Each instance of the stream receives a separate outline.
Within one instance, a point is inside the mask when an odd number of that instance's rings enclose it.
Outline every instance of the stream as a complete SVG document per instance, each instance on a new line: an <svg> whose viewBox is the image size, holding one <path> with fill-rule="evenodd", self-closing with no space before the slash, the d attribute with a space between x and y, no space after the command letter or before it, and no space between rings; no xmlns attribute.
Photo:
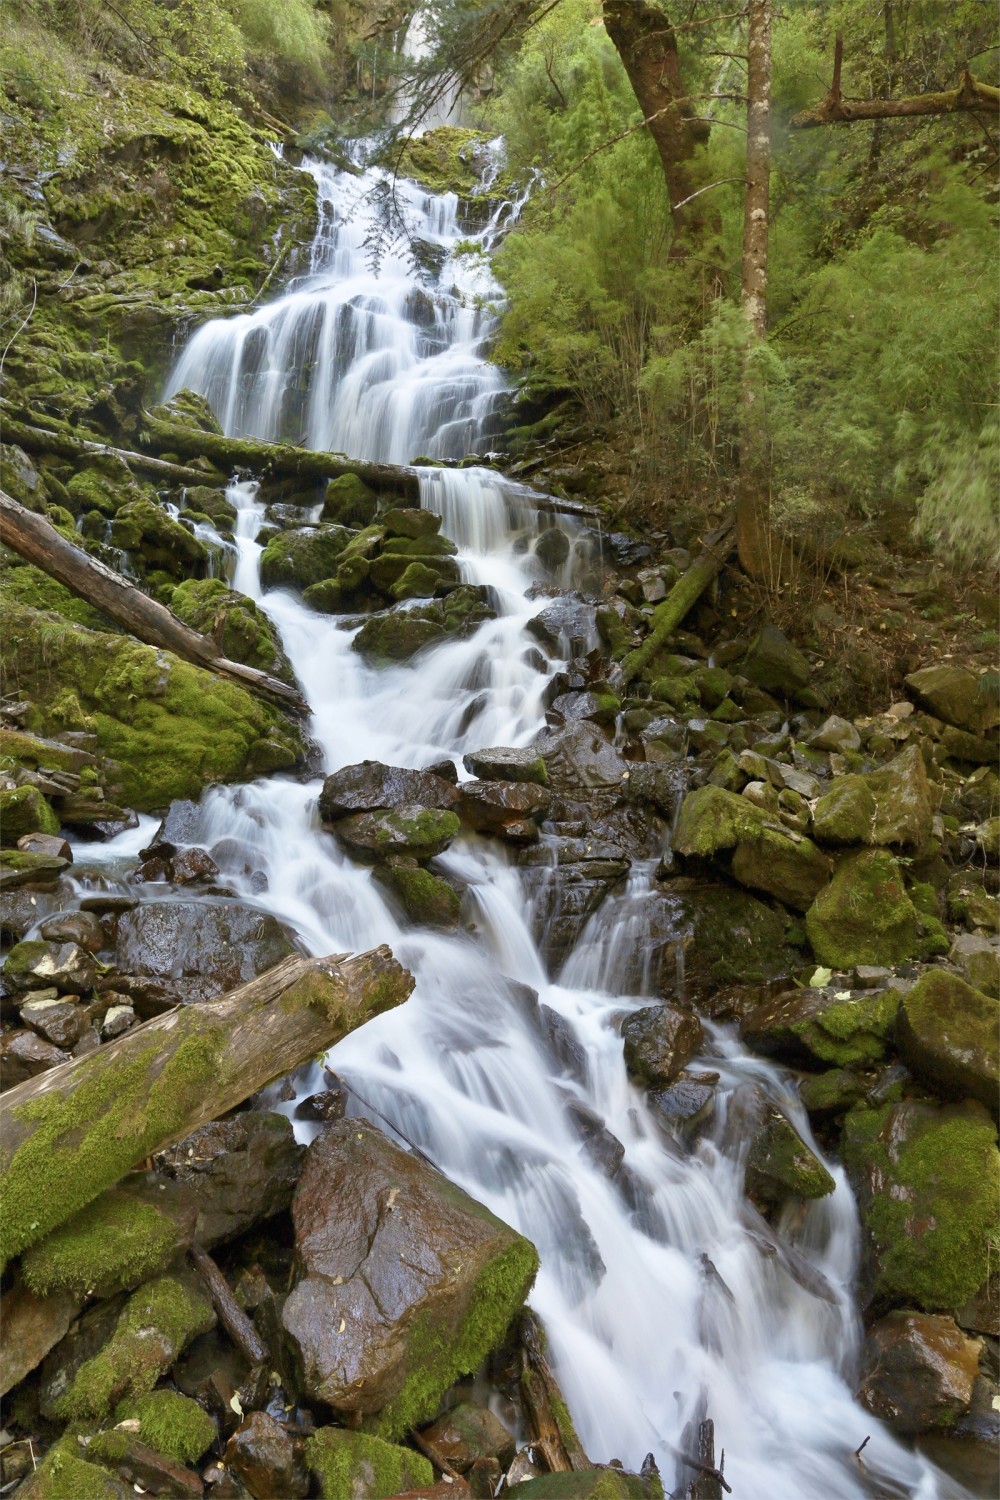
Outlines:
<svg viewBox="0 0 1000 1500"><path fill-rule="evenodd" d="M275 778L205 794L196 841L212 851L226 885L290 925L308 951L321 954L389 945L418 981L410 1001L343 1040L327 1060L353 1091L352 1113L372 1113L538 1246L542 1268L530 1300L548 1331L550 1357L588 1455L637 1469L652 1451L668 1492L694 1477L677 1456L693 1447L693 1424L710 1415L736 1500L845 1500L874 1495L939 1500L964 1493L919 1456L906 1450L851 1398L862 1331L851 1293L859 1242L856 1206L840 1165L827 1161L837 1191L813 1203L790 1205L772 1230L744 1198L740 1093L752 1085L780 1106L813 1149L818 1149L790 1077L747 1054L726 1029L706 1025L706 1048L693 1067L720 1075L715 1116L691 1149L667 1141L625 1071L616 1020L657 997L621 991L623 942L633 954L653 941L642 929L642 896L653 877L653 862L634 864L628 883L593 916L554 984L532 937L532 908L511 855L498 842L463 834L439 863L466 890L463 929L451 935L403 926L367 869L352 862L318 822L319 783ZM375 274L376 200L390 189L380 168L353 174L308 161L322 208L308 272L266 307L199 328L179 357L166 395L187 386L207 396L228 434L304 439L309 446L376 460L451 459L486 450L506 379L484 356L500 291L489 273L488 250L519 205L505 205L472 237L458 222L458 201L400 181L395 188L411 234L437 275L425 286L404 243L384 246ZM556 665L543 659L524 625L552 599L532 585L585 586L595 567L595 537L571 518L538 513L532 492L483 467L437 468L420 467L421 505L443 516L443 533L456 541L464 580L489 587L499 616L467 639L444 641L405 665L375 670L351 649L352 630L281 590L262 594L258 571L264 510L253 482L232 483L228 495L239 511L232 585L261 603L275 624L309 703L326 773L367 758L417 768L452 759L463 780L462 753L490 746L527 746L544 723L544 689ZM624 1174L611 1181L587 1155L567 1113L568 1098L596 1113L624 1146ZM527 985L559 1016L585 1062L571 1077L556 1070L522 997ZM557 525L568 537L568 557L553 576L533 551L539 529Z"/></svg>

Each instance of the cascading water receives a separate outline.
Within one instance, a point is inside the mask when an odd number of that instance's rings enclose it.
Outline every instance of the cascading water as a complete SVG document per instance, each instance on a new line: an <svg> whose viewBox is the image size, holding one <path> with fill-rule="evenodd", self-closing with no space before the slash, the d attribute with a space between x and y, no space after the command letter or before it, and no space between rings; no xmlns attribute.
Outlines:
<svg viewBox="0 0 1000 1500"><path fill-rule="evenodd" d="M835 1163L836 1190L773 1230L748 1207L742 1191L740 1101L751 1084L780 1106L812 1145L808 1120L781 1071L748 1057L723 1030L711 1030L701 1065L721 1075L715 1121L689 1153L666 1140L626 1074L614 1019L643 1002L619 991L624 970L609 960L616 931L640 947L643 870L590 921L558 984L550 982L531 935L530 913L517 870L495 843L465 836L442 861L466 889L466 931L450 936L402 927L367 870L354 865L317 823L317 785L274 779L204 797L199 841L214 851L228 883L289 923L312 952L361 950L386 941L418 980L410 1002L341 1042L329 1060L360 1098L465 1188L537 1243L543 1265L531 1300L547 1325L552 1360L589 1455L637 1467L652 1450L670 1491L687 1472L677 1457L692 1423L710 1414L726 1456L726 1476L739 1500L841 1500L874 1495L945 1497L963 1492L886 1434L850 1397L860 1329L849 1298L858 1238L853 1196ZM505 382L483 356L496 289L482 258L460 254L456 200L397 184L414 237L439 274L425 288L399 248L385 255L376 277L366 257L377 228L369 195L385 191L385 174L348 175L311 162L322 206L310 273L269 306L198 330L179 360L169 391L188 386L207 396L228 432L295 439L373 459L407 462L416 454L453 458L482 447ZM468 640L443 642L411 664L375 671L350 649L351 632L280 591L263 598L314 712L312 728L330 770L366 758L419 767L487 745L525 745L542 725L546 674L523 626L545 601L527 596L541 569L525 540L538 520L532 495L484 469L422 469L422 504L442 514L468 581L492 586L499 616ZM257 534L263 513L254 485L234 482L228 494L239 510L234 586L260 599ZM597 1114L625 1147L624 1166L613 1182L590 1160L567 1116L567 1097ZM557 1076L522 987L533 988L577 1046L573 1076ZM573 544L564 580L584 551L569 521L559 520ZM870 1433L862 1466L853 1453Z"/></svg>

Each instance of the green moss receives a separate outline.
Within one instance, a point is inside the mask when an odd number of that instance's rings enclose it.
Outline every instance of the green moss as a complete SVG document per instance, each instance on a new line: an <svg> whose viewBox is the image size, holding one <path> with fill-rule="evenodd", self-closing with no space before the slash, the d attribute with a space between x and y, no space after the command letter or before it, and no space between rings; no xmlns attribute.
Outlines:
<svg viewBox="0 0 1000 1500"><path fill-rule="evenodd" d="M261 556L260 564L262 585L268 589L282 587L302 591L336 575L341 555L352 536L343 526L329 525L316 529L283 531L270 539Z"/></svg>
<svg viewBox="0 0 1000 1500"><path fill-rule="evenodd" d="M690 793L684 798L672 842L673 848L680 854L707 857L721 850L732 849L741 839L752 843L759 835L764 814L746 799L715 785L709 784Z"/></svg>
<svg viewBox="0 0 1000 1500"><path fill-rule="evenodd" d="M50 835L58 834L60 826L59 819L41 792L33 785L23 785L9 790L0 790L0 840L5 844L15 844L21 836L34 832Z"/></svg>
<svg viewBox="0 0 1000 1500"><path fill-rule="evenodd" d="M289 682L293 681L293 673L267 616L253 601L227 587L221 579L210 578L185 580L172 593L170 606L180 619L198 631L212 635L228 658L254 667Z"/></svg>
<svg viewBox="0 0 1000 1500"><path fill-rule="evenodd" d="M322 520L349 526L366 526L374 521L378 506L378 497L357 475L347 474L330 481L325 492Z"/></svg>
<svg viewBox="0 0 1000 1500"><path fill-rule="evenodd" d="M115 1421L137 1419L140 1423L140 1439L159 1453L182 1463L193 1463L207 1450L216 1437L216 1426L212 1419L196 1401L169 1390L158 1390L121 1404L115 1413Z"/></svg>
<svg viewBox="0 0 1000 1500"><path fill-rule="evenodd" d="M803 1077L799 1083L799 1094L808 1113L819 1115L843 1113L857 1103L865 1094L865 1085L855 1074L840 1067L817 1075Z"/></svg>
<svg viewBox="0 0 1000 1500"><path fill-rule="evenodd" d="M485 1267L472 1290L468 1308L457 1336L448 1337L434 1321L426 1316L415 1322L410 1339L410 1372L398 1396L376 1415L365 1422L367 1428L385 1437L399 1436L435 1416L442 1396L458 1377L475 1371L489 1352L500 1343L513 1316L524 1302L538 1269L538 1255L531 1242L519 1237ZM463 1194L463 1205L469 1206Z"/></svg>
<svg viewBox="0 0 1000 1500"><path fill-rule="evenodd" d="M906 894L897 861L884 851L866 850L843 859L829 884L821 891L806 914L806 929L815 955L821 963L844 970L858 964L893 965L904 962L918 951L918 915Z"/></svg>
<svg viewBox="0 0 1000 1500"><path fill-rule="evenodd" d="M377 868L374 878L396 896L411 922L432 926L453 927L458 921L462 899L448 882L423 868L390 865Z"/></svg>
<svg viewBox="0 0 1000 1500"><path fill-rule="evenodd" d="M22 1260L23 1277L31 1289L41 1296L65 1287L83 1296L93 1295L96 1288L103 1297L127 1286L133 1286L164 1268L177 1249L177 1228L173 1220L125 1191L115 1190L103 1195L26 1252Z"/></svg>
<svg viewBox="0 0 1000 1500"><path fill-rule="evenodd" d="M41 1464L17 1493L25 1500L121 1500L128 1492L127 1488L104 1468L86 1461L80 1457L80 1446L76 1436L66 1436L50 1450Z"/></svg>
<svg viewBox="0 0 1000 1500"><path fill-rule="evenodd" d="M885 1301L932 1311L958 1308L979 1291L996 1257L996 1206L1000 1190L1000 1165L993 1122L980 1106L903 1105L873 1110L859 1106L846 1117L843 1146L845 1162L854 1177L877 1182L877 1191L861 1194L863 1218L876 1247L880 1267L875 1284L876 1295ZM906 1129L901 1129L897 1110L905 1111Z"/></svg>
<svg viewBox="0 0 1000 1500"><path fill-rule="evenodd" d="M662 1500L663 1493L662 1484L655 1480L648 1482L637 1475L607 1468L567 1473L546 1474L523 1483L524 1500ZM518 1486L519 1496L522 1492L522 1486Z"/></svg>
<svg viewBox="0 0 1000 1500"><path fill-rule="evenodd" d="M226 1040L222 1031L189 1035L165 1062L155 1041L138 1051L111 1056L69 1095L46 1095L16 1108L12 1119L35 1128L4 1163L4 1212L0 1226L0 1258L5 1261L37 1241L120 1179L134 1164L184 1126L208 1083L217 1075L219 1055ZM182 1011L176 1023L180 1028L202 1024L196 1014L189 1022Z"/></svg>
<svg viewBox="0 0 1000 1500"><path fill-rule="evenodd" d="M0 602L5 608L9 605L22 605L41 610L52 610L68 620L96 629L115 631L116 627L99 611L75 596L65 587L36 567L25 563L0 567Z"/></svg>
<svg viewBox="0 0 1000 1500"><path fill-rule="evenodd" d="M157 1381L190 1340L212 1327L215 1319L209 1296L173 1277L163 1276L143 1286L131 1296L120 1316L114 1334L100 1352L80 1366L65 1392L52 1404L56 1414L68 1420L107 1419L116 1405L124 1399L138 1397L152 1390Z"/></svg>
<svg viewBox="0 0 1000 1500"><path fill-rule="evenodd" d="M895 990L888 991L835 1003L824 1008L819 1014L794 1024L791 1029L817 1059L840 1068L875 1063L882 1058L891 1040L901 997Z"/></svg>
<svg viewBox="0 0 1000 1500"><path fill-rule="evenodd" d="M407 1490L429 1486L434 1482L434 1470L427 1459L409 1449L397 1446L372 1435L327 1427L319 1430L306 1443L306 1457L309 1467L318 1477L323 1500L356 1500L360 1494L367 1500L383 1500Z"/></svg>
<svg viewBox="0 0 1000 1500"><path fill-rule="evenodd" d="M399 175L414 179L435 193L455 192L461 196L471 194L478 184L480 174L475 162L476 151L487 143L488 137L481 132L464 127L444 125L409 139L398 165Z"/></svg>

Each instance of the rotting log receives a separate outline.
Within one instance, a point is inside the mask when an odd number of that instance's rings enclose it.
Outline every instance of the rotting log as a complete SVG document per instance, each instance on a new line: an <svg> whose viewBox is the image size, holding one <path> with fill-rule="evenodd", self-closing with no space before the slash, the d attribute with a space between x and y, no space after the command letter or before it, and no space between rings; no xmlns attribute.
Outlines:
<svg viewBox="0 0 1000 1500"><path fill-rule="evenodd" d="M201 469L175 463L159 458L72 435L62 430L53 430L25 422L9 415L5 408L0 425L3 441L19 445L27 451L37 453L51 453L70 460L112 457L125 463L128 467L139 469L172 484L191 486L212 485L213 476ZM221 473L214 483L225 482Z"/></svg>
<svg viewBox="0 0 1000 1500"><path fill-rule="evenodd" d="M419 499L419 475L414 467L350 459L344 455L259 440L233 438L172 422L143 412L143 440L149 447L189 457L203 457L227 473L240 468L257 476L279 479L286 478L317 482L347 475L355 475L377 493L387 493L409 499Z"/></svg>
<svg viewBox="0 0 1000 1500"><path fill-rule="evenodd" d="M0 1095L0 1191L4 1210L0 1226L0 1260L6 1261L68 1219L143 1160L229 1110L274 1079L285 1075L372 1017L405 1001L415 982L385 945L355 957L291 958L214 1002L177 1008L143 1024L93 1052L32 1078Z"/></svg>
<svg viewBox="0 0 1000 1500"><path fill-rule="evenodd" d="M521 1315L519 1324L522 1349L522 1369L520 1385L523 1406L531 1431L531 1443L542 1455L551 1472L577 1472L591 1469L592 1465L577 1437L567 1406L544 1353L540 1327L534 1314L527 1310Z"/></svg>
<svg viewBox="0 0 1000 1500"><path fill-rule="evenodd" d="M791 129L805 129L840 123L851 123L861 120L880 120L966 112L996 114L1000 111L1000 89L976 79L968 69L963 71L958 86L951 90L928 92L899 99L856 100L843 98L841 90L841 73L843 54L843 39L839 35L836 40L832 86L825 97L818 105L794 115L789 122Z"/></svg>
<svg viewBox="0 0 1000 1500"><path fill-rule="evenodd" d="M221 654L215 641L181 622L167 607L153 600L123 577L67 540L46 518L31 512L0 490L0 541L108 616L113 621L145 643L163 649L297 713L307 714L308 706L297 689L249 665L232 661Z"/></svg>
<svg viewBox="0 0 1000 1500"><path fill-rule="evenodd" d="M627 654L622 660L616 685L627 686L650 662L721 570L732 551L735 538L735 520L731 517L705 540L697 556L653 613L653 628L639 647Z"/></svg>

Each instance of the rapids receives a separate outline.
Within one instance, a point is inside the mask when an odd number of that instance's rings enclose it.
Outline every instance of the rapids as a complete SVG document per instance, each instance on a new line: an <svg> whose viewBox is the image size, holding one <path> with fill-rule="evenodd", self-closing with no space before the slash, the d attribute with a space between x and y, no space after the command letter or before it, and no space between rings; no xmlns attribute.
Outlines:
<svg viewBox="0 0 1000 1500"><path fill-rule="evenodd" d="M793 1084L778 1069L748 1056L724 1029L711 1029L699 1064L722 1076L714 1124L689 1153L665 1141L626 1074L614 1018L649 1001L620 991L618 953L650 943L639 914L651 869L635 866L627 886L593 917L557 984L545 973L517 869L499 844L465 835L443 859L467 890L465 930L450 936L402 926L367 870L352 863L317 821L318 784L277 778L205 794L198 842L216 851L226 883L291 925L311 952L361 950L385 941L418 978L411 1001L344 1040L328 1058L356 1095L354 1108L389 1125L537 1245L543 1265L531 1300L548 1330L551 1358L588 1454L636 1468L653 1452L669 1492L695 1477L677 1457L692 1446L691 1424L710 1414L737 1500L847 1500L876 1495L938 1500L964 1492L892 1437L851 1399L862 1330L850 1296L859 1243L856 1207L839 1164L827 1162L838 1186L830 1197L785 1213L779 1245L743 1199L739 1093L752 1083L782 1105L806 1140L815 1145ZM228 433L291 439L372 459L455 458L487 448L506 380L484 355L499 295L485 255L515 205L497 210L473 236L459 224L457 199L396 183L409 234L371 261L379 233L375 203L391 189L378 168L353 175L310 161L322 210L308 273L260 310L202 326L180 355L166 395L187 386L207 396ZM367 758L420 768L462 752L489 745L527 745L544 722L542 695L550 672L523 626L547 601L529 592L544 571L530 547L540 521L531 494L482 467L443 469L421 468L422 504L442 514L467 580L492 586L500 614L468 640L442 643L407 665L375 671L350 649L351 632L282 591L260 596L257 535L264 513L253 483L230 485L239 520L232 581L274 619L309 703L327 771ZM625 1147L625 1192L592 1166L566 1116L566 1091L599 1115ZM587 1058L578 1078L558 1076L517 994L527 984L560 1016ZM572 547L558 584L583 578L593 539L561 517ZM412 250L435 271L427 282L416 271ZM868 1434L863 1466L853 1455Z"/></svg>

